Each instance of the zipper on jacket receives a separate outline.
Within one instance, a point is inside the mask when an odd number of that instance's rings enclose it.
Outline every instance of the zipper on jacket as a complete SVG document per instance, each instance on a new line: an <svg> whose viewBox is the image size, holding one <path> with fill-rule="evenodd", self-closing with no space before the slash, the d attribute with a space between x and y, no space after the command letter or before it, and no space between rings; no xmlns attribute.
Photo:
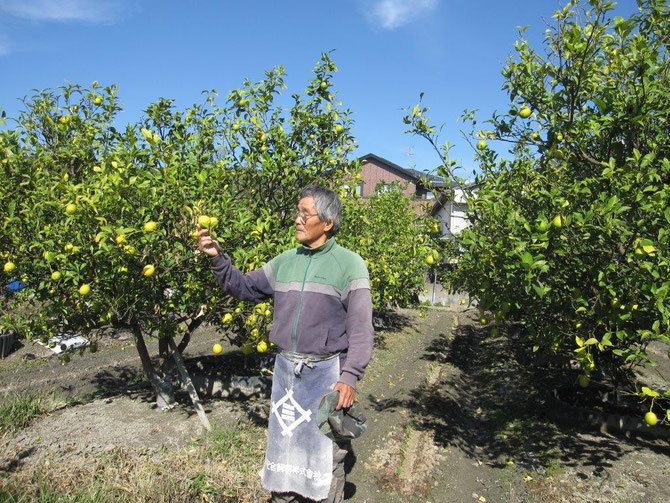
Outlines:
<svg viewBox="0 0 670 503"><path fill-rule="evenodd" d="M297 330L302 309L303 297L305 284L308 271L311 264L312 258L312 254L310 254L308 263L306 267L301 288L296 318L293 329L292 340L293 338L293 352L297 352Z"/></svg>

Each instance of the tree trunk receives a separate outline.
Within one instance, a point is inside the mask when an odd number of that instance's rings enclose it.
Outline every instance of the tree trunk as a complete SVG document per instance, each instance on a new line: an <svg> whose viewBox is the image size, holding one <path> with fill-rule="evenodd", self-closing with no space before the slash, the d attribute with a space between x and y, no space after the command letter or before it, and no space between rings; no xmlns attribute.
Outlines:
<svg viewBox="0 0 670 503"><path fill-rule="evenodd" d="M176 404L172 381L172 373L157 372L152 363L143 335L142 330L137 320L132 320L130 324L135 338L136 347L141 361L144 372L155 392L156 396L156 405L162 409L172 409Z"/></svg>

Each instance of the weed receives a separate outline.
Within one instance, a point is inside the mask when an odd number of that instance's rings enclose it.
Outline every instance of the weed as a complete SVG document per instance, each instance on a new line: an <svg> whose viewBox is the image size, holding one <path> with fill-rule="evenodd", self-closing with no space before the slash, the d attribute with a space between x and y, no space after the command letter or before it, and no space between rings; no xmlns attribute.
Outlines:
<svg viewBox="0 0 670 503"><path fill-rule="evenodd" d="M201 472L199 472L189 478L187 483L187 487L201 497L205 495L211 495L216 494L217 491L215 487L214 487L208 483L208 474Z"/></svg>
<svg viewBox="0 0 670 503"><path fill-rule="evenodd" d="M402 472L405 461L408 444L413 432L415 428L411 421L405 428L404 434L401 442L400 447L401 456L400 461L396 467L395 472L395 476L399 477Z"/></svg>
<svg viewBox="0 0 670 503"><path fill-rule="evenodd" d="M0 403L0 434L10 431L14 431L27 426L36 418L46 414L50 409L50 405L45 398L36 394L29 393L25 394L9 395L4 397Z"/></svg>

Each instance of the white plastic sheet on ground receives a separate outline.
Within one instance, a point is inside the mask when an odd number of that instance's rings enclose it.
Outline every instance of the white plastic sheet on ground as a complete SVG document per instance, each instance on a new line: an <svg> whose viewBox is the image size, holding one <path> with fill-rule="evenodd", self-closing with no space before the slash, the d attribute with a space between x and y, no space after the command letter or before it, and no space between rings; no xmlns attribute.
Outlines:
<svg viewBox="0 0 670 503"><path fill-rule="evenodd" d="M40 341L37 342L47 347L56 354L60 354L67 351L76 349L90 345L90 341L86 338L82 336L74 334L69 334L59 334L48 339L47 343L43 343Z"/></svg>

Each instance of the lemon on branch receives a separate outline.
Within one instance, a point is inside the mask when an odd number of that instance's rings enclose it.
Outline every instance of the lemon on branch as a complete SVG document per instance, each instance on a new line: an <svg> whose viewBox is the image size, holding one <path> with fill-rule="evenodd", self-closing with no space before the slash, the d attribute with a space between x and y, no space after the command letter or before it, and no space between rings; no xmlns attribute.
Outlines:
<svg viewBox="0 0 670 503"><path fill-rule="evenodd" d="M209 216L205 215L200 215L198 218L198 224L203 228L209 228L211 225L211 219Z"/></svg>
<svg viewBox="0 0 670 503"><path fill-rule="evenodd" d="M143 230L146 232L152 232L156 230L158 224L154 221L147 221L143 226Z"/></svg>
<svg viewBox="0 0 670 503"><path fill-rule="evenodd" d="M650 411L645 414L644 419L645 421L649 426L653 426L657 424L658 420L658 419L655 413L651 411Z"/></svg>

